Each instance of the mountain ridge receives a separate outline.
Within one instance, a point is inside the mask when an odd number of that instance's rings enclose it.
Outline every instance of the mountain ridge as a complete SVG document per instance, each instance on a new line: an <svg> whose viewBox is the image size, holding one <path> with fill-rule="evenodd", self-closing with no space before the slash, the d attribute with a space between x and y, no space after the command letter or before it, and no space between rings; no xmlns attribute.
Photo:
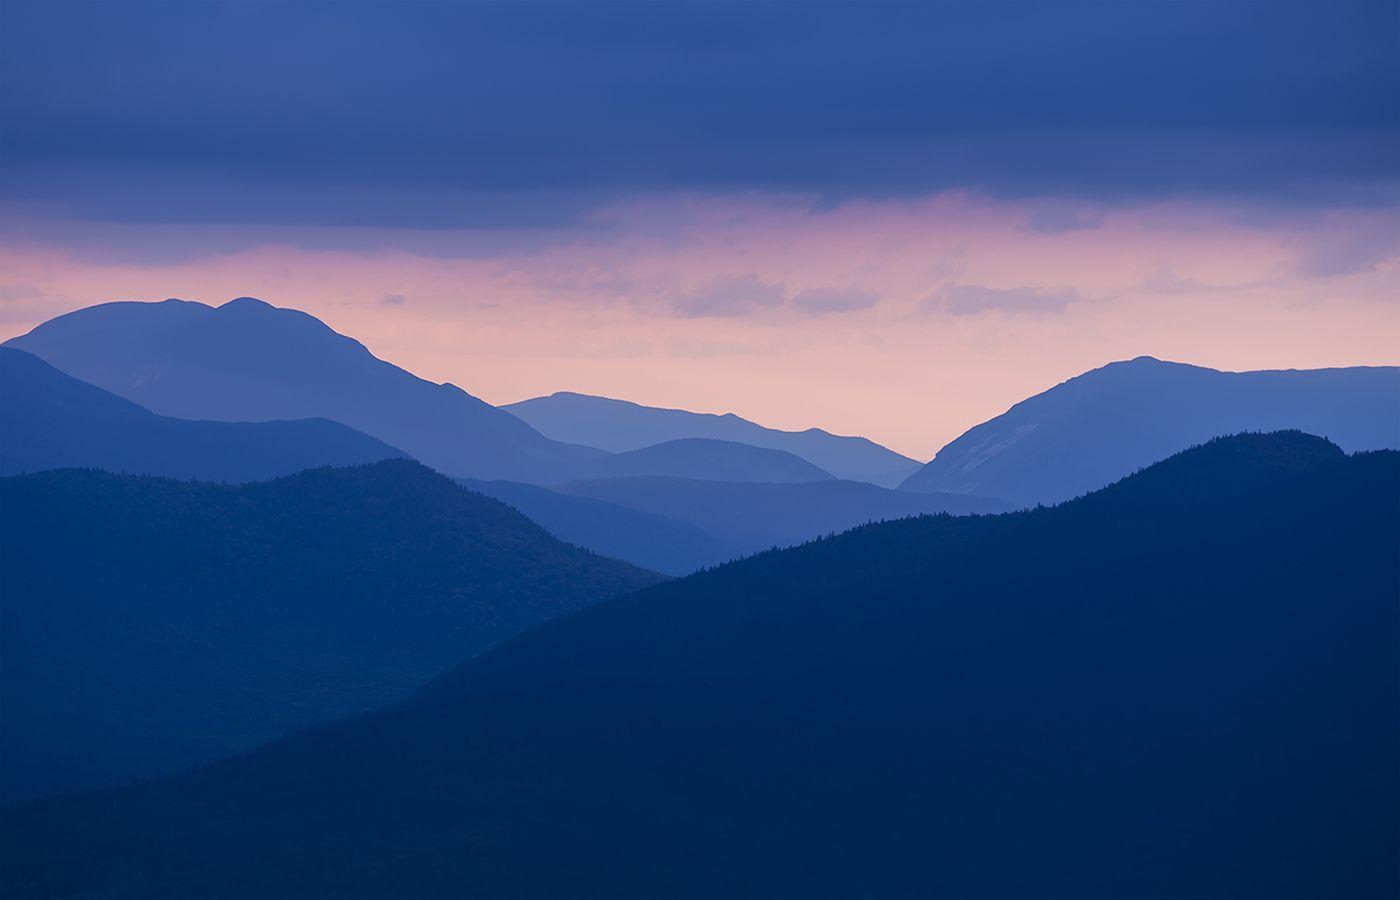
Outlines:
<svg viewBox="0 0 1400 900"><path fill-rule="evenodd" d="M1226 438L1182 453L1078 501L1001 516L927 517L874 525L708 570L555 619L463 664L398 705L283 740L258 752L144 786L7 807L0 824L6 896L640 897L793 896L1224 898L1392 897L1400 884L1396 869L1400 664L1393 637L1400 613L1400 452L1341 455L1316 438L1276 433Z"/></svg>
<svg viewBox="0 0 1400 900"><path fill-rule="evenodd" d="M0 347L0 476L60 468L96 467L114 471L206 480L243 482L264 480L323 465L350 465L406 456L401 450L328 419L310 419L248 423L186 420L160 416L128 400L66 375L33 355L12 347Z"/></svg>
<svg viewBox="0 0 1400 900"><path fill-rule="evenodd" d="M406 695L440 672L521 629L614 594L655 583L662 577L561 543L509 506L464 489L412 460L398 459L352 467L311 469L270 481L229 485L71 469L0 478L0 534L7 562L0 569L0 674L6 702L0 705L0 790L5 797L152 776L254 747L291 730L369 709Z"/></svg>
<svg viewBox="0 0 1400 900"><path fill-rule="evenodd" d="M790 452L841 478L868 481L892 488L922 464L863 437L836 435L817 427L794 431L762 426L734 413L700 413L674 408L648 406L634 402L569 391L558 391L551 394L501 406L551 437L621 453L679 438L695 437L728 440Z"/></svg>
<svg viewBox="0 0 1400 900"><path fill-rule="evenodd" d="M567 476L602 451L551 441L523 422L453 385L432 383L373 355L361 342L337 332L312 315L245 297L218 306L173 299L157 303L125 301L90 306L52 319L4 344L35 354L59 370L135 402L159 414L188 419L259 421L271 419L328 418L389 443L436 469L451 475L548 481Z"/></svg>
<svg viewBox="0 0 1400 900"><path fill-rule="evenodd" d="M993 495L1023 506L1063 501L1097 489L1183 449L1224 434L1295 428L1333 438L1347 451L1400 447L1400 367L1358 367L1224 372L1200 366L1140 356L1087 371L1017 403L1002 414L973 427L940 450L933 460L905 481L900 489L915 491L932 490Z"/></svg>

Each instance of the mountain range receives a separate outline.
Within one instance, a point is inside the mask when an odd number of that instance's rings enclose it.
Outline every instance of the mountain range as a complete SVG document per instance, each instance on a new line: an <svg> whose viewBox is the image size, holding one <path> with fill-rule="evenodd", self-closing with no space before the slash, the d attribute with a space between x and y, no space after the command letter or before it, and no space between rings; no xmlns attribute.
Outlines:
<svg viewBox="0 0 1400 900"><path fill-rule="evenodd" d="M370 435L447 474L466 477L558 480L586 475L582 464L604 452L549 440L518 419L451 385L428 382L372 355L361 343L335 332L311 315L244 297L216 307L174 299L158 303L115 302L97 305L55 318L4 345L29 352L67 374L132 401L162 416L241 422L324 417Z"/></svg>
<svg viewBox="0 0 1400 900"><path fill-rule="evenodd" d="M1000 516L926 517L867 526L792 549L766 553L569 614L497 646L387 709L292 736L243 756L140 786L11 805L0 819L3 893L13 897L772 897L1393 898L1398 890L1400 703L1400 453L1347 454L1321 438L1281 432L1214 440L1068 504Z"/></svg>
<svg viewBox="0 0 1400 900"><path fill-rule="evenodd" d="M870 482L894 488L920 468L922 464L862 437L837 436L816 427L794 432L767 428L731 413L720 415L645 406L627 401L570 392L557 393L501 406L552 439L623 453L682 438L706 438L738 442L793 453L841 479Z"/></svg>
<svg viewBox="0 0 1400 900"><path fill-rule="evenodd" d="M504 481L486 481L463 479L459 484L510 505L563 541L664 574L678 576L737 558L753 548L724 540L699 526L682 520L586 496L578 496L536 485Z"/></svg>
<svg viewBox="0 0 1400 900"><path fill-rule="evenodd" d="M792 483L832 480L833 476L802 458L786 451L757 447L733 441L701 438L681 438L635 450L614 454L591 461L587 466L588 477L600 478L655 476L686 477L700 480L735 482Z"/></svg>
<svg viewBox="0 0 1400 900"><path fill-rule="evenodd" d="M186 420L157 415L129 401L68 376L25 351L0 346L0 475L72 467L95 467L112 471L217 481L241 482L265 480L319 466L343 466L405 456L401 451L340 424L324 419L247 423Z"/></svg>
<svg viewBox="0 0 1400 900"><path fill-rule="evenodd" d="M31 353L71 376L136 403L157 414L184 420L255 421L327 418L378 439L447 474L458 477L547 483L622 475L662 475L744 481L794 481L827 479L833 476L790 452L735 441L695 438L678 439L619 453L550 440L510 413L499 410L449 384L433 384L373 356L364 346L304 313L245 297L214 307L175 299L157 303L109 302L52 319L4 346Z"/></svg>
<svg viewBox="0 0 1400 900"><path fill-rule="evenodd" d="M663 476L603 478L544 487L506 482L462 481L464 485L511 504L559 538L599 553L672 575L683 575L765 549L793 545L869 522L931 514L989 514L1010 508L1000 501L963 494L922 494L884 489L870 483L838 480L780 483L713 481Z"/></svg>
<svg viewBox="0 0 1400 900"><path fill-rule="evenodd" d="M661 576L563 544L508 506L458 486L414 461L390 460L365 466L315 469L265 483L231 486L70 469L0 479L0 686L0 792L4 798L151 776L247 750L292 731L398 700L449 667L530 626L603 599L655 583Z"/></svg>
<svg viewBox="0 0 1400 900"><path fill-rule="evenodd" d="M837 437L816 429L793 433L768 429L739 418L657 408L564 392L496 409L452 385L433 384L373 356L364 346L301 312L242 297L218 307L183 301L102 304L52 319L5 345L30 352L66 374L139 404L156 414L183 419L252 422L322 418L348 426L453 477L552 485L605 478L659 476L718 481L791 482L836 478L898 485L903 491L966 494L1001 499L1017 507L1061 501L1094 490L1195 443L1238 431L1294 428L1327 436L1348 451L1400 446L1400 367L1232 373L1142 357L1093 370L1026 400L955 439L924 466L862 438Z"/></svg>
<svg viewBox="0 0 1400 900"><path fill-rule="evenodd" d="M577 481L555 487L559 492L606 502L696 526L745 554L799 543L875 521L933 514L988 514L1002 512L1010 508L1002 501L962 494L922 494L889 490L864 482L835 480L787 484L743 484L668 477L630 477Z"/></svg>
<svg viewBox="0 0 1400 900"><path fill-rule="evenodd" d="M1001 498L1020 506L1059 502L1096 489L1185 448L1217 436L1240 432L1297 429L1329 438L1349 452L1400 447L1400 367L1360 367L1335 369L1229 372L1141 357L1092 370L1021 402L1003 414L971 429L939 451L934 459L900 485L904 490L968 493Z"/></svg>

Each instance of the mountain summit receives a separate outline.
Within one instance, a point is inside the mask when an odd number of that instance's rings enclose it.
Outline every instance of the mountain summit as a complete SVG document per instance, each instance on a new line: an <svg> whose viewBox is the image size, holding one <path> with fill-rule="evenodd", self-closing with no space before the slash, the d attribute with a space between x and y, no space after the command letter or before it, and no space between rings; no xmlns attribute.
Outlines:
<svg viewBox="0 0 1400 900"><path fill-rule="evenodd" d="M1247 431L1300 430L1329 438L1348 452L1400 447L1400 367L1363 367L1311 370L1225 372L1142 356L1090 371L1019 403L1005 413L971 429L939 451L935 458L901 485L906 490L969 493L999 497L1020 505L1059 502L1101 487L1168 456L1213 437Z"/></svg>
<svg viewBox="0 0 1400 900"><path fill-rule="evenodd" d="M579 465L603 453L550 440L520 420L449 384L431 383L374 356L361 343L336 332L311 315L244 296L219 306L173 299L158 303L120 302L96 305L51 320L5 344L32 353L60 370L168 417L230 421L327 418L372 436L449 475L549 482L587 474Z"/></svg>

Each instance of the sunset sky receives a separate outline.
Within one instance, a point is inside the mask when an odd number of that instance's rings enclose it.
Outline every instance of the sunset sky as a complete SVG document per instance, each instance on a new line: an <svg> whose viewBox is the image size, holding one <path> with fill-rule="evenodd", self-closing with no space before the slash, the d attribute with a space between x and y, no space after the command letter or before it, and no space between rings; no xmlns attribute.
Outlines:
<svg viewBox="0 0 1400 900"><path fill-rule="evenodd" d="M566 389L704 411L732 411L772 426L863 434L919 459L1018 400L1093 366L1145 354L1232 370L1400 363L1400 3L1391 2L783 3L554 3L540 3L84 2L9 0L0 16L0 340L66 311L108 300L186 298L217 304L244 294L308 311L402 367L499 403Z"/></svg>

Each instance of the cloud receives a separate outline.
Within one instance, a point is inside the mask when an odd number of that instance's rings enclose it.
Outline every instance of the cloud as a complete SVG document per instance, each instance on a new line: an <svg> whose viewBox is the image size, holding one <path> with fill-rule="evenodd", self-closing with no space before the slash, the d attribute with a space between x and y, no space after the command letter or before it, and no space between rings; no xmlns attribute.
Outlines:
<svg viewBox="0 0 1400 900"><path fill-rule="evenodd" d="M1155 197L1194 194L1299 198L1395 198L1394 86L1400 77L1392 2L1349 4L1343 16L1328 4L1296 2L1269 16L1250 0L1219 0L1211 4L1065 2L1049 4L903 3L824 2L818 15L806 5L715 0L703 3L577 2L392 4L376 0L300 3L185 2L177 16L160 0L0 3L0 117L6 200L83 221L418 228L583 226L588 212L625 197L666 190L802 193L829 201L974 189L998 196ZM1035 214L1029 227L1052 232L1092 226L1090 217L1053 211ZM258 47L258 65L247 65L248 47Z"/></svg>
<svg viewBox="0 0 1400 900"><path fill-rule="evenodd" d="M1067 306L1085 299L1073 288L1043 289L1030 287L998 288L969 284L947 283L925 302L925 310L943 312L958 316L973 315L994 310L1009 313L1061 313Z"/></svg>
<svg viewBox="0 0 1400 900"><path fill-rule="evenodd" d="M5 283L0 285L0 302L8 302L31 299L37 299L45 296L45 292L35 285L30 283Z"/></svg>
<svg viewBox="0 0 1400 900"><path fill-rule="evenodd" d="M672 303L675 311L686 317L735 317L781 306L786 298L784 284L764 282L753 274L740 276L723 278L714 281L701 290L681 296Z"/></svg>
<svg viewBox="0 0 1400 900"><path fill-rule="evenodd" d="M1372 271L1380 264L1400 252L1400 230L1382 225L1371 229L1335 229L1309 236L1298 258L1297 268L1301 275L1316 278L1332 278Z"/></svg>
<svg viewBox="0 0 1400 900"><path fill-rule="evenodd" d="M378 298L378 303L383 306L394 307L403 306L406 302L406 298L403 294L397 293L386 293Z"/></svg>
<svg viewBox="0 0 1400 900"><path fill-rule="evenodd" d="M1172 266L1164 266L1141 282L1136 289L1141 292L1155 294L1198 294L1229 290L1243 285L1216 285L1203 282L1193 278L1179 276Z"/></svg>
<svg viewBox="0 0 1400 900"><path fill-rule="evenodd" d="M1103 223L1103 215L1087 213L1082 211L1053 206L1036 208L1028 218L1026 226L1029 231L1045 234L1058 234L1067 232L1096 229Z"/></svg>
<svg viewBox="0 0 1400 900"><path fill-rule="evenodd" d="M806 312L816 314L837 313L867 309L877 304L880 299L878 294L849 287L844 289L838 288L816 288L806 289L798 293L792 300L793 305Z"/></svg>

